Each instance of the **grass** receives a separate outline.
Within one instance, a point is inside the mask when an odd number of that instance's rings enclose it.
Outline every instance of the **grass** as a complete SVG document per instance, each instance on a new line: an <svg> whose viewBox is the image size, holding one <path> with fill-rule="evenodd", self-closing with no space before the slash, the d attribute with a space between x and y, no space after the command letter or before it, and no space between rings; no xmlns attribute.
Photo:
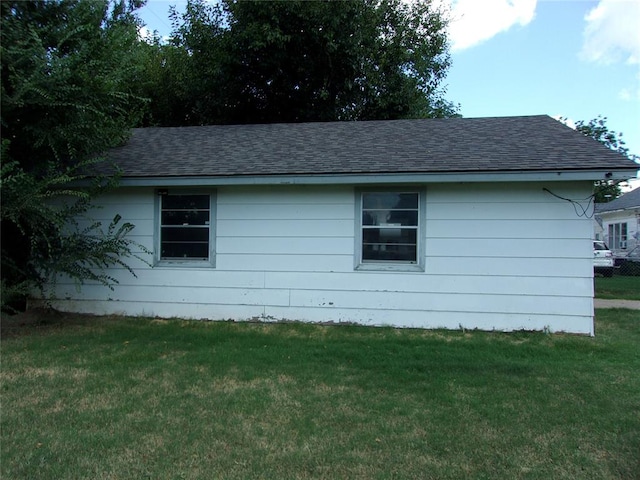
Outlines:
<svg viewBox="0 0 640 480"><path fill-rule="evenodd" d="M612 277L595 277L595 294L596 298L611 299L640 300L640 276L621 276L615 275Z"/></svg>
<svg viewBox="0 0 640 480"><path fill-rule="evenodd" d="M597 337L519 333L446 332L318 325L169 321L146 319L66 317L7 330L2 340L0 478L108 479L129 478L178 479L318 478L531 479L637 479L640 465L640 312L624 310L597 311Z"/></svg>

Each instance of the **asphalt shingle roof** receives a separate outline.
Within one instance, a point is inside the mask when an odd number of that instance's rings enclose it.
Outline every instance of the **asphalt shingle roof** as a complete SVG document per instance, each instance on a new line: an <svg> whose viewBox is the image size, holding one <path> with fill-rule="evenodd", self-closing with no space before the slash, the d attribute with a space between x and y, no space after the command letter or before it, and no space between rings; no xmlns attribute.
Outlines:
<svg viewBox="0 0 640 480"><path fill-rule="evenodd" d="M109 156L123 171L123 177L255 176L286 175L400 173L460 173L575 170L632 169L639 167L625 157L547 116L523 116L516 117L429 119L382 121L170 127L134 129L128 144L110 151Z"/></svg>
<svg viewBox="0 0 640 480"><path fill-rule="evenodd" d="M596 206L596 213L601 213L610 211L621 210L640 207L640 188L637 188L624 194L611 202L598 204Z"/></svg>

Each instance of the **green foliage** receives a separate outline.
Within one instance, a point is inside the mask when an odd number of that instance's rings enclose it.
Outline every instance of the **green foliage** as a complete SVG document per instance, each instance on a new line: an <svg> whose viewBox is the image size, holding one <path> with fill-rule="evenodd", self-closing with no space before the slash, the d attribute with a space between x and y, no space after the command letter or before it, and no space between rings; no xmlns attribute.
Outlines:
<svg viewBox="0 0 640 480"><path fill-rule="evenodd" d="M70 0L66 1L2 2L2 136L11 141L7 154L28 170L40 169L50 162L70 164L120 143L126 138L127 128L138 119L143 103L132 96L137 67L134 62L137 31L135 18L119 2L109 12L107 0L95 1Z"/></svg>
<svg viewBox="0 0 640 480"><path fill-rule="evenodd" d="M106 268L117 265L123 267L135 275L132 269L125 263L125 259L134 257L144 261L136 252L148 253L144 247L126 237L135 226L127 222L122 223L118 214L104 230L101 222L90 221L88 225L82 225L83 216L91 207L91 198L114 186L116 179L110 179L107 183L95 179L93 187L80 189L68 187L71 183L89 179L77 172L93 165L96 160L82 162L61 172L53 171L38 177L23 170L15 160L1 165L1 189L2 207L0 214L2 225L2 308L10 308L15 300L28 295L38 288L43 295L47 284L51 288L60 274L75 281L79 285L87 281L98 282L108 287L118 282L106 273Z"/></svg>
<svg viewBox="0 0 640 480"><path fill-rule="evenodd" d="M622 133L611 130L606 126L607 117L598 116L598 117L587 122L581 120L575 123L576 130L587 136L592 138L606 146L608 148L632 159L637 157L630 153L624 142ZM618 182L607 180L604 180L595 182L595 203L605 203L615 199L621 195L621 190Z"/></svg>
<svg viewBox="0 0 640 480"><path fill-rule="evenodd" d="M606 203L615 199L619 197L622 193L620 186L618 181L606 180L597 180L594 185L594 203Z"/></svg>
<svg viewBox="0 0 640 480"><path fill-rule="evenodd" d="M150 49L151 72L155 79L144 92L152 99L148 124L171 125L357 120L455 116L458 108L445 100L440 85L450 64L445 29L445 15L430 2L405 3L399 0L360 0L347 2L305 1L244 2L223 1L214 5L200 0L190 0L183 14L172 13L173 34L169 44L163 45L158 42ZM175 92L174 100L169 106L166 99L168 91ZM151 90L151 84L161 84L160 88Z"/></svg>
<svg viewBox="0 0 640 480"><path fill-rule="evenodd" d="M113 182L91 188L78 188L77 181L84 179L103 151L124 141L131 127L140 117L145 102L134 95L134 81L138 76L137 21L131 12L140 2L76 0L58 1L8 1L0 3L2 19L1 43L2 159L1 184L2 206L2 266L3 308L16 297L41 286L57 272L66 274L79 281L94 280L108 284L112 279L92 269L120 263L131 253L132 244L124 237L133 226L126 224L119 226L119 218L103 233L98 223L87 229L74 228L74 218L89 210L91 197Z"/></svg>
<svg viewBox="0 0 640 480"><path fill-rule="evenodd" d="M616 151L626 156L629 156L629 151L624 142L622 133L609 130L606 124L607 117L598 116L598 117L587 122L581 120L576 122L575 125L576 130L600 142L612 150Z"/></svg>

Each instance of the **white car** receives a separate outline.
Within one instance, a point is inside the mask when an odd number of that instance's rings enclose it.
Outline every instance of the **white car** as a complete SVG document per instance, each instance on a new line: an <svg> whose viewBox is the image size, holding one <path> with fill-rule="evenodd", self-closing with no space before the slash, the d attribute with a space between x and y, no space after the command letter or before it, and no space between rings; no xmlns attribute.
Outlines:
<svg viewBox="0 0 640 480"><path fill-rule="evenodd" d="M594 273L599 273L606 277L612 277L614 270L614 258L612 252L603 241L593 241L594 257Z"/></svg>

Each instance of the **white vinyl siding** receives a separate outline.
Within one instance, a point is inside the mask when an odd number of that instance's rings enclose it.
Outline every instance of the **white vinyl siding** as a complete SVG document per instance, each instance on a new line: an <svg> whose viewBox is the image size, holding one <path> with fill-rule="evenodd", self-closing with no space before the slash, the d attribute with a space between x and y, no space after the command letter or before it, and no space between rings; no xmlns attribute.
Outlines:
<svg viewBox="0 0 640 480"><path fill-rule="evenodd" d="M434 184L416 189L424 193L424 209L420 215L425 225L417 241L425 247L418 255L424 271L382 270L354 270L359 233L357 188L346 186L274 186L218 187L215 205L215 269L197 268L188 262L166 266L131 262L138 276L134 277L122 268L109 272L121 282L112 291L99 285L84 285L79 293L73 284L58 283L60 309L97 313L120 313L149 316L226 319L294 320L320 322L356 322L361 324L429 328L473 328L504 330L532 329L593 334L592 219L577 216L572 205L543 192L544 187L563 197L576 199L589 197L591 182L550 183ZM135 225L134 239L153 250L157 228L153 221L156 196L152 188L124 189L105 197L96 215L109 220L116 212Z"/></svg>

